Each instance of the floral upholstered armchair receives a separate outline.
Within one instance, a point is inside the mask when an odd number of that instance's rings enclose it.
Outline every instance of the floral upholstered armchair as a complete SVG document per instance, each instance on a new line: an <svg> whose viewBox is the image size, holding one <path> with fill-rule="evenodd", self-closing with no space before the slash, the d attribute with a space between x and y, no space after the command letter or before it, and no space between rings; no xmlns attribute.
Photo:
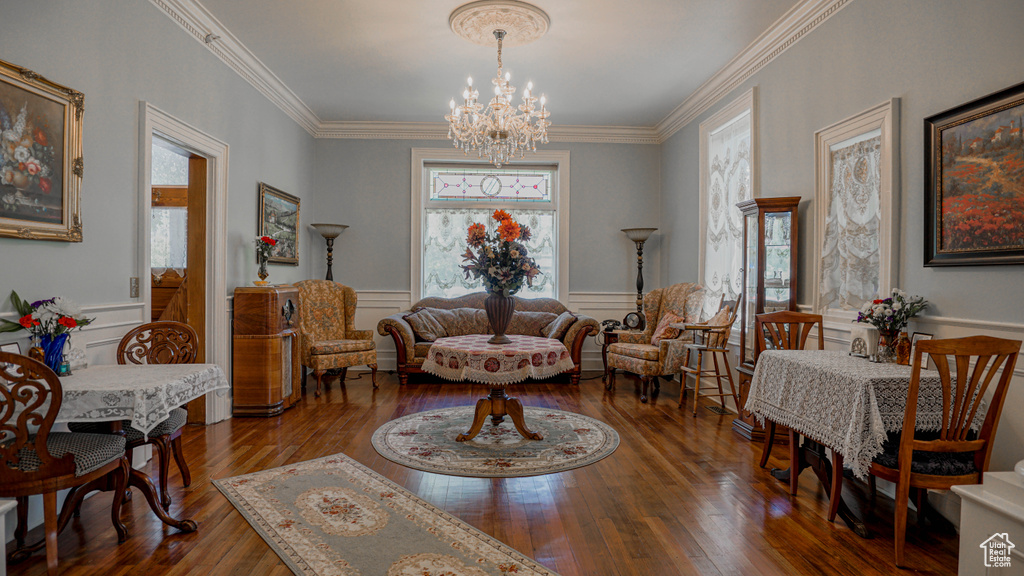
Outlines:
<svg viewBox="0 0 1024 576"><path fill-rule="evenodd" d="M644 311L646 319L646 329L642 332L620 332L616 343L609 345L607 352L607 372L605 379L609 390L614 388L616 368L638 375L642 383L641 402L647 402L649 387L653 379L655 391L661 387L657 377L669 377L681 371L686 362L686 345L692 341L692 332L679 330L670 326L674 323L699 323L704 297L703 287L696 283L681 283L649 292L644 298Z"/></svg>
<svg viewBox="0 0 1024 576"><path fill-rule="evenodd" d="M301 359L303 366L313 370L316 381L316 396L320 395L322 376L328 370L341 369L340 379L343 384L348 366L368 365L371 370L371 378L374 388L378 387L375 379L377 368L375 344L371 330L355 330L354 320L358 296L352 288L328 280L307 280L295 283L299 293L299 322ZM303 385L305 380L305 368L303 374Z"/></svg>

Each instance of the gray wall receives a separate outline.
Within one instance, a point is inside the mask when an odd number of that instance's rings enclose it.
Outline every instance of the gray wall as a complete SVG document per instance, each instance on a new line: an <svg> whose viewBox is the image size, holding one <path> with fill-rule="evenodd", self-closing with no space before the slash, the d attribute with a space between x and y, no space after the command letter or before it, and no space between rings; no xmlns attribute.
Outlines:
<svg viewBox="0 0 1024 576"><path fill-rule="evenodd" d="M926 314L952 319L916 328L943 337L990 332L1020 340L1024 309L1020 304L1024 274L1023 266L928 268L923 267L924 201L923 118L1024 81L1024 36L1019 28L1024 19L1024 3L1019 0L989 0L970 2L955 0L855 0L667 141L662 147L663 183L662 210L668 245L661 262L665 283L697 279L697 268L699 176L699 123L753 85L759 86L760 122L761 196L802 196L800 236L800 305L812 305L814 238L814 132L894 97L900 98L901 173L898 286L928 298L932 303ZM1024 400L1021 378L1016 378L1008 395L993 453L992 470L1008 470L1024 456L1024 416L1019 408ZM975 321L1016 324L978 326Z"/></svg>
<svg viewBox="0 0 1024 576"><path fill-rule="evenodd" d="M32 2L4 1L0 8L0 57L86 94L83 137L85 172L82 184L83 243L69 243L0 238L0 311L10 311L6 298L12 288L30 300L60 294L87 305L129 301L129 276L137 276L138 232L139 101L146 101L229 145L229 181L228 290L256 278L252 240L256 234L257 182L262 180L312 203L313 138L149 2L116 2L108 0L36 0ZM311 244L300 241L301 267L271 265L271 281L296 281L307 276Z"/></svg>
<svg viewBox="0 0 1024 576"><path fill-rule="evenodd" d="M371 140L324 139L316 141L316 220L350 225L335 243L334 279L362 290L410 290L411 148L448 149L449 141ZM660 226L660 147L644 145L550 143L542 147L546 150L566 149L570 151L570 291L635 292L636 258L635 247L619 230L627 227ZM655 234L645 247L645 282L648 287L660 286L659 262L661 237ZM326 259L326 248L321 238L317 258Z"/></svg>
<svg viewBox="0 0 1024 576"><path fill-rule="evenodd" d="M988 0L973 2L954 0L856 0L765 67L711 109L678 132L663 145L663 221L670 244L661 261L666 282L696 280L699 233L696 210L699 196L698 132L700 122L753 85L759 86L760 122L761 196L802 196L808 200L801 204L800 304L811 304L814 221L808 205L814 196L814 132L895 96L901 99L901 182L898 285L910 292L925 295L933 304L928 314L979 320L1021 322L1024 318L1024 308L1019 306L1024 270L1021 266L923 268L923 209L924 203L923 118L1024 80L1024 36L1019 27L1024 18L1024 4L1018 0Z"/></svg>

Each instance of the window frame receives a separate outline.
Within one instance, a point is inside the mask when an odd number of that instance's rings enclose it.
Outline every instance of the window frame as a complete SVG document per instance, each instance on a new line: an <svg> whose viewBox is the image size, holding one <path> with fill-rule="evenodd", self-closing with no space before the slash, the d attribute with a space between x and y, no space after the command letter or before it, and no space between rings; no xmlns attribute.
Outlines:
<svg viewBox="0 0 1024 576"><path fill-rule="evenodd" d="M750 130L751 142L750 159L751 181L751 198L760 198L760 175L758 87L755 85L699 125L699 242L698 281L705 286L705 267L708 215L708 187L710 183L709 162L709 140L713 134L726 127L747 111L750 113ZM744 247L740 245L738 250L742 251Z"/></svg>
<svg viewBox="0 0 1024 576"><path fill-rule="evenodd" d="M429 201L429 169L435 164L457 164L461 166L484 167L491 165L485 160L479 160L456 149L412 148L411 176L411 227L410 288L411 302L417 302L422 298L423 266L424 249L422 237L426 213L425 208L438 205L462 208L471 208L492 205L484 202ZM553 187L550 204L538 202L523 202L516 209L556 210L555 235L557 244L556 257L557 264L554 273L557 299L563 303L568 303L570 223L569 217L570 195L570 152L566 150L543 150L532 153L522 160L503 164L503 169L526 169L539 166L552 167L557 172L551 183Z"/></svg>

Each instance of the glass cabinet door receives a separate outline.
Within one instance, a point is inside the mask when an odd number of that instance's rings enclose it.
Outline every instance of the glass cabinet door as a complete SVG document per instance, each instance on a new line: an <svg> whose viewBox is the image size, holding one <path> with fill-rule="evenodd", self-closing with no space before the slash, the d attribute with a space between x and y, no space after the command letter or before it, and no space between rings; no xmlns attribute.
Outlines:
<svg viewBox="0 0 1024 576"><path fill-rule="evenodd" d="M765 261L763 270L764 280L764 313L792 309L791 276L791 226L792 220L790 212L769 212L764 215L764 231Z"/></svg>
<svg viewBox="0 0 1024 576"><path fill-rule="evenodd" d="M744 272L745 296L743 303L746 312L743 316L745 321L744 330L746 335L744 340L743 363L754 363L755 317L757 313L757 302L759 270L758 253L760 234L758 228L758 214L754 213L745 216L746 235L747 243L745 247L747 265Z"/></svg>

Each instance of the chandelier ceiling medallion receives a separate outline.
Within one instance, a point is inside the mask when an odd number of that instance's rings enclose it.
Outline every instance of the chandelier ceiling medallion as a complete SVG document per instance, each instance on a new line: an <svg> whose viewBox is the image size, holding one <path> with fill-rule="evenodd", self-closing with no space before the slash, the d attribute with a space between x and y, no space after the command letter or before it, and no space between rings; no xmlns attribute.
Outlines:
<svg viewBox="0 0 1024 576"><path fill-rule="evenodd" d="M468 78L461 106L453 98L449 105L451 112L444 117L449 123L448 137L454 145L468 154L471 149L477 151L478 157L487 157L497 168L518 156L522 158L527 150L536 151L536 143L548 143L547 129L550 113L546 108L546 96L536 97L530 81L522 94L522 103L517 107L513 101L516 89L510 82L510 74L503 71L502 48L527 44L543 36L550 24L549 16L536 6L516 0L480 0L458 7L450 16L449 25L456 34L476 44L491 46L497 41L497 74L492 80L494 95L486 105L478 101L479 93L473 86L472 76Z"/></svg>

